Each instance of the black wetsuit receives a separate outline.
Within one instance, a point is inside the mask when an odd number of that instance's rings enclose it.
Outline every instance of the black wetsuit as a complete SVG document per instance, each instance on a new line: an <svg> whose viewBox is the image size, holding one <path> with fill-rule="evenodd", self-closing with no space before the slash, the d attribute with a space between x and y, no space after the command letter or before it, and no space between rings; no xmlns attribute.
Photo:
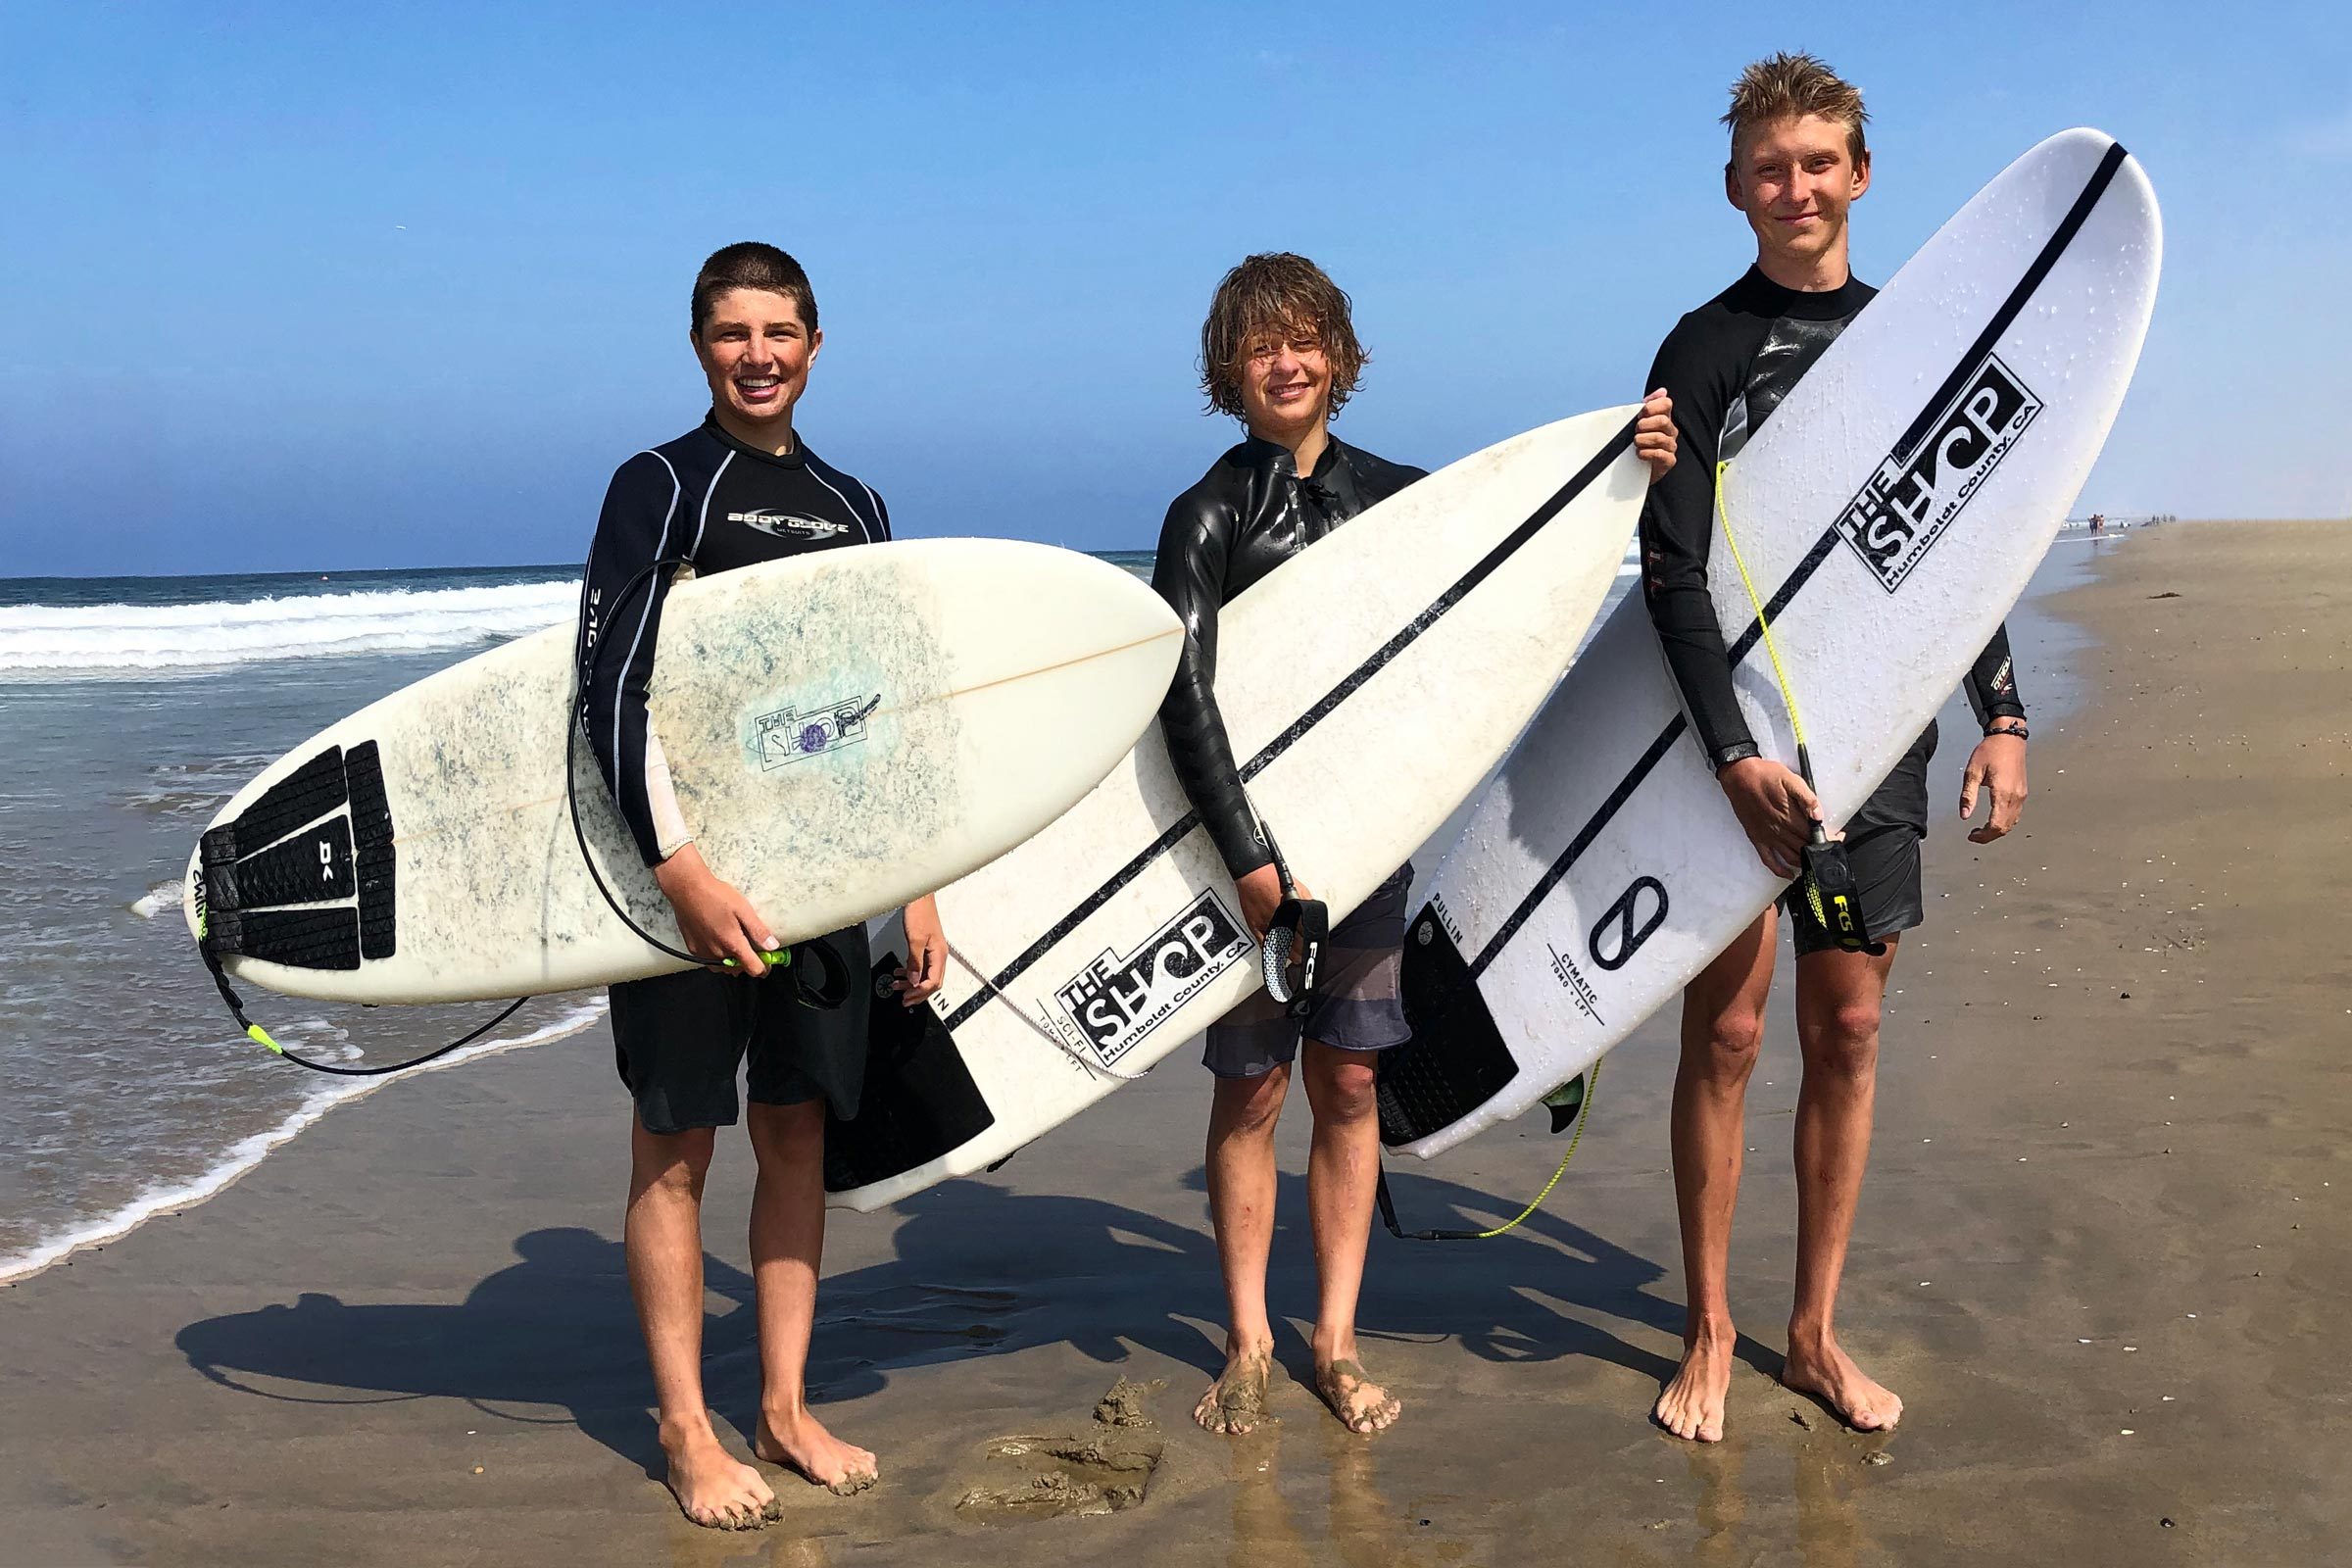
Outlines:
<svg viewBox="0 0 2352 1568"><path fill-rule="evenodd" d="M888 513L873 490L800 446L783 458L747 446L707 417L699 428L622 463L610 484L584 573L579 658L582 733L646 864L658 863L683 840L674 823L666 846L656 799L668 788L646 702L664 602L677 567L663 564L631 591L629 585L658 561L684 561L702 575L815 551L889 539ZM696 970L610 987L618 1068L648 1131L667 1133L736 1121L735 1067L749 1050L751 1101L783 1105L824 1095L840 1117L855 1115L862 1084L870 957L862 924L822 937L855 981L845 1004L830 1011L798 1005L790 988Z"/></svg>
<svg viewBox="0 0 2352 1568"><path fill-rule="evenodd" d="M1299 477L1290 449L1252 436L1231 449L1168 508L1154 564L1153 586L1176 612L1187 631L1174 681L1160 710L1163 730L1177 777L1236 881L1273 859L1249 803L1214 693L1220 610L1278 566L1362 512L1427 474L1331 439L1308 476ZM1219 1077L1253 1077L1293 1060L1303 1037L1343 1050L1374 1052L1409 1039L1397 988L1411 868L1400 867L1330 930L1328 955L1312 992L1292 1008L1257 992L1204 1031L1204 1064ZM1298 873L1312 888L1311 867Z"/></svg>
<svg viewBox="0 0 2352 1568"><path fill-rule="evenodd" d="M1236 880L1272 860L1248 802L1215 694L1218 611L1280 564L1358 514L1427 474L1423 469L1396 465L1331 438L1309 476L1299 477L1290 449L1251 436L1231 449L1168 508L1154 564L1153 586L1176 612L1187 632L1176 674L1159 713L1177 777Z"/></svg>
<svg viewBox="0 0 2352 1568"><path fill-rule="evenodd" d="M1675 468L1649 491L1641 518L1643 594L1666 658L1700 744L1715 770L1759 752L1737 703L1728 654L1707 585L1707 564L1715 531L1714 489L1718 463L1733 460L1795 383L1875 295L1876 289L1851 278L1838 290L1809 293L1783 288L1752 267L1734 286L1681 319L1659 349L1648 385L1667 388L1674 400L1680 447ZM1937 742L1934 721L1845 826L1873 935L1886 935L1920 922L1916 845L1928 830L1927 765ZM2002 716L2024 718L2005 626L1998 629L1963 682L1981 725Z"/></svg>
<svg viewBox="0 0 2352 1568"><path fill-rule="evenodd" d="M579 649L584 737L647 865L664 858L646 785L650 760L646 700L662 612L675 568L658 569L622 602L628 584L657 560L684 560L698 576L820 550L889 539L888 513L872 490L801 446L790 456L778 457L738 442L708 416L698 429L623 462L609 487L584 576ZM626 646L605 648L614 638Z"/></svg>

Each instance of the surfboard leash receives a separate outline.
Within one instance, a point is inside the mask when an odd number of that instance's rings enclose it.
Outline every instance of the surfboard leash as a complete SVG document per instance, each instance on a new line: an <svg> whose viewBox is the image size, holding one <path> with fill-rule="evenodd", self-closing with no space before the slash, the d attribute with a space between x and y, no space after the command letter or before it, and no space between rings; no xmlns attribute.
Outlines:
<svg viewBox="0 0 2352 1568"><path fill-rule="evenodd" d="M1138 1082L1148 1076L1150 1069L1140 1072L1127 1072L1084 1055L1031 1015L1008 997L963 953L950 940L947 945L950 956L969 971L980 988L1025 1025L1076 1064L1092 1073L1122 1082Z"/></svg>
<svg viewBox="0 0 2352 1568"><path fill-rule="evenodd" d="M1819 819L1810 822L1810 839L1801 854L1802 873L1799 879L1811 914L1841 951L1884 955L1886 946L1871 939L1860 908L1857 882L1842 841L1831 839ZM1817 790L1797 702L1771 629L1765 606L1737 544L1724 496L1723 476L1731 462L1725 459L1714 466L1714 510L1757 623L1790 724L1796 747L1797 770L1809 790Z"/></svg>
<svg viewBox="0 0 2352 1568"><path fill-rule="evenodd" d="M1499 1226L1484 1230L1429 1230L1406 1232L1401 1228L1386 1177L1385 1163L1378 1172L1375 1199L1382 1218L1391 1234L1400 1240L1433 1242L1484 1240L1502 1236L1536 1213L1564 1175L1577 1151L1591 1113L1598 1068L1597 1060L1581 1078L1584 1086L1573 1133L1557 1168L1534 1199L1517 1214Z"/></svg>
<svg viewBox="0 0 2352 1568"><path fill-rule="evenodd" d="M526 996L515 1000L486 1023L459 1039L403 1061L368 1067L337 1065L313 1059L283 1046L246 1014L240 997L230 985L218 954L206 939L207 922L201 915L198 932L200 953L212 978L231 1015L246 1036L277 1055L313 1071L328 1075L363 1078L383 1076L427 1064L473 1043L514 1014L532 997Z"/></svg>

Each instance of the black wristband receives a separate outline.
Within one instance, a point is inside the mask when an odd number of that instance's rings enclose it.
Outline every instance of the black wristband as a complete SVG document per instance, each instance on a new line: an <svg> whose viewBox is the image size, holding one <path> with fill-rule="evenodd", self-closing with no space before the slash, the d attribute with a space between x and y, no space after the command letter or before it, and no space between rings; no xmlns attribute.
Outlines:
<svg viewBox="0 0 2352 1568"><path fill-rule="evenodd" d="M1760 748L1752 741L1724 746L1712 759L1712 770L1717 773L1736 762L1760 756Z"/></svg>
<svg viewBox="0 0 2352 1568"><path fill-rule="evenodd" d="M2003 716L1992 721L2001 727L1987 726L1984 733L1987 738L1997 735L2010 735L2023 740L2030 740L2029 728L2023 719Z"/></svg>

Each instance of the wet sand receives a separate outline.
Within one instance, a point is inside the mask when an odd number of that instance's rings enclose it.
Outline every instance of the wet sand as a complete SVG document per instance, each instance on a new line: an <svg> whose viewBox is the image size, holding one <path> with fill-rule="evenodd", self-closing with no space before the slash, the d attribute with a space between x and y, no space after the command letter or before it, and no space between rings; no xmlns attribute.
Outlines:
<svg viewBox="0 0 2352 1568"><path fill-rule="evenodd" d="M1878 1144L1840 1313L1846 1346L1908 1403L1899 1434L1863 1438L1775 1384L1794 1240L1787 1147L1796 1080L1786 973L1749 1106L1752 1143L1733 1281L1749 1343L1721 1446L1679 1445L1644 1419L1680 1347L1681 1297L1663 1127L1673 1020L1655 1019L1609 1059L1583 1151L1544 1213L1505 1239L1437 1248L1375 1238L1363 1317L1365 1360L1406 1402L1398 1427L1371 1441L1346 1435L1313 1398L1303 1339L1286 1342L1274 1426L1241 1441L1208 1437L1188 1416L1218 1356L1219 1291L1198 1173L1207 1084L1184 1054L987 1178L933 1191L883 1216L834 1216L813 1368L825 1420L882 1454L882 1486L844 1500L777 1475L785 1518L761 1533L721 1537L685 1525L647 1467L658 1459L617 1239L626 1127L603 1031L400 1085L323 1122L213 1201L0 1293L0 1563L347 1564L1293 1563L1959 1563L2012 1557L2115 1564L2328 1561L2351 1527L2352 1381L2328 1325L2352 1321L2352 1176L2341 1054L2352 1037L2352 970L2337 914L2352 861L2352 525L2177 524L2098 550L2097 580L2044 607L2091 633L2072 654L2083 706L2034 728L2032 800L2018 835L1981 850L1945 821L1929 846L1931 924L1906 942L1887 1012ZM1559 1150L1535 1116L1395 1179L1408 1225L1493 1222L1541 1186ZM743 1239L750 1152L735 1134L711 1179L711 1397L739 1450L758 1393ZM1313 1298L1301 1185L1305 1108L1294 1102L1272 1291L1299 1334ZM1117 1378L1167 1383L1103 1404Z"/></svg>

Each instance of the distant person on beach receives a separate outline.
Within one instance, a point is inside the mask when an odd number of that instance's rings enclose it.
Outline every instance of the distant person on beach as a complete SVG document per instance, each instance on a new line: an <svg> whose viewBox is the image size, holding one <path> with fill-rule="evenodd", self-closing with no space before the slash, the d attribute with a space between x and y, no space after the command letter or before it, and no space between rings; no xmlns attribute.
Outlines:
<svg viewBox="0 0 2352 1568"><path fill-rule="evenodd" d="M1662 344L1650 380L1672 393L1686 460L1652 489L1642 515L1643 595L1683 700L1732 808L1768 869L1793 879L1820 806L1798 773L1761 754L1736 704L1731 665L1707 586L1717 474L1876 291L1853 277L1848 263L1848 208L1870 188L1862 97L1812 56L1781 54L1749 66L1733 88L1725 192L1755 234L1756 262L1732 287L1683 318ZM1937 740L1933 722L1843 830L1867 928L1884 952L1843 952L1800 897L1786 897L1796 952L1796 1018L1804 1071L1793 1127L1798 1204L1797 1254L1784 1383L1822 1400L1856 1430L1893 1428L1903 1403L1857 1366L1835 1337L1833 1314L1869 1152L1883 997L1901 932L1923 922L1920 847L1928 828L1927 766ZM1688 1293L1685 1357L1654 1406L1654 1418L1677 1437L1719 1441L1736 1342L1728 1291L1729 1245L1742 1162L1744 1093L1762 1039L1777 944L1778 907L1768 909L1686 989L1672 1118L1672 1153ZM2004 626L1969 672L1964 685L1984 735L1968 761L1959 805L1963 819L1988 795L1988 820L1968 835L1984 845L2013 828L2027 792L2027 732Z"/></svg>
<svg viewBox="0 0 2352 1568"><path fill-rule="evenodd" d="M710 1527L750 1528L777 1515L777 1497L760 1472L721 1447L705 1401L701 1372L704 1288L700 1204L718 1128L738 1121L737 1073L748 1057L748 1128L758 1167L750 1229L762 1382L755 1454L839 1494L859 1491L877 1478L875 1455L834 1437L807 1407L805 1381L825 1218L822 1173L826 1110L855 1115L864 1080L869 954L862 924L816 938L850 978L848 1000L831 1010L804 1004L786 980L762 981L773 941L764 916L704 862L680 811L646 706L663 601L673 579L890 538L887 512L872 489L810 452L794 429L794 412L823 342L811 287L800 264L771 245L742 242L712 254L693 283L691 340L712 402L699 428L622 463L609 488L586 567L578 653L584 732L612 797L675 913L686 950L734 971L709 968L612 986L611 1020L620 1078L633 1099L631 1175L624 1232L628 1272L652 1365L667 1482L688 1519ZM904 910L910 963L898 982L901 1002L912 1006L935 991L944 973L945 941L928 896Z"/></svg>
<svg viewBox="0 0 2352 1568"><path fill-rule="evenodd" d="M1328 426L1355 390L1366 357L1352 327L1349 298L1312 262L1294 254L1250 255L1220 281L1201 331L1200 370L1211 410L1242 421L1247 435L1167 510L1152 580L1187 626L1186 644L1160 718L1177 776L1234 879L1244 920L1261 942L1286 893L1243 783L1215 696L1219 610L1281 564L1426 473L1339 442ZM1316 1391L1348 1431L1368 1435L1394 1423L1401 1406L1360 1364L1354 1327L1380 1160L1373 1054L1408 1038L1397 988L1411 868L1403 865L1332 929L1315 984L1296 1011L1260 992L1208 1028L1203 1061L1214 1077L1206 1152L1207 1192L1228 1302L1227 1364L1197 1404L1195 1419L1208 1431L1243 1435L1264 1421L1275 1345L1264 1293L1278 1181L1274 1134L1295 1062L1300 1060L1313 1121L1307 1178L1320 1294L1311 1345ZM1645 406L1636 447L1656 470L1672 465L1674 445L1670 408L1662 397ZM1294 867L1303 899L1314 868Z"/></svg>
<svg viewBox="0 0 2352 1568"><path fill-rule="evenodd" d="M2104 520L2103 514L2094 513L2089 517L2089 532L2095 535L2104 532Z"/></svg>

